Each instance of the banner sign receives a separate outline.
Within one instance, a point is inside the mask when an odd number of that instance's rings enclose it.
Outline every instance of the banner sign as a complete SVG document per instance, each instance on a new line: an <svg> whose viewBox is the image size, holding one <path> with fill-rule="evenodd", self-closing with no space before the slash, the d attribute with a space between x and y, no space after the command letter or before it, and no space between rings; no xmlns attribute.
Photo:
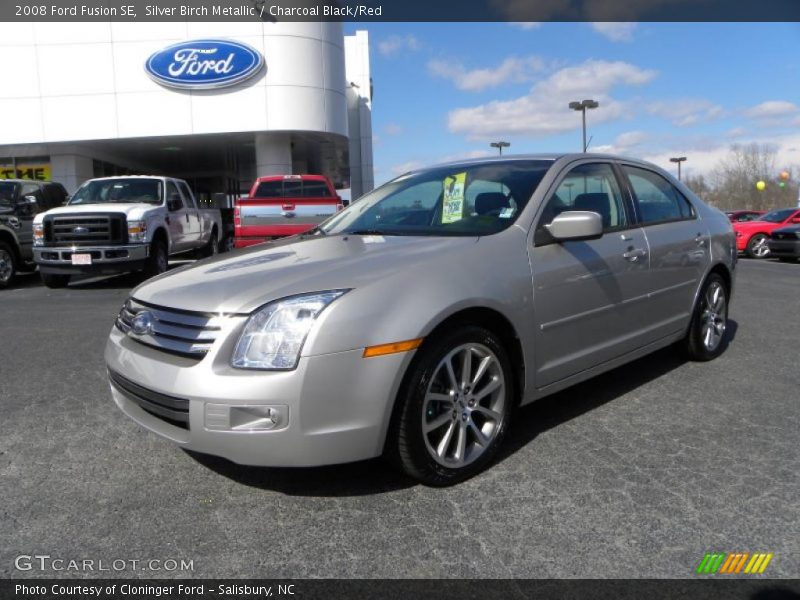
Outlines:
<svg viewBox="0 0 800 600"><path fill-rule="evenodd" d="M51 165L48 163L17 163L16 168L12 165L0 165L0 179L24 179L42 181L52 181Z"/></svg>

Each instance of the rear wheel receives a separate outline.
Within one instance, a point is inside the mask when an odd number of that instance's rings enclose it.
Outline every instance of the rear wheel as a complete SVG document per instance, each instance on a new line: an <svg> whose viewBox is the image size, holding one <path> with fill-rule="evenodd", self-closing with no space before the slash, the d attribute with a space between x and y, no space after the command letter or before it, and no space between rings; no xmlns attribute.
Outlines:
<svg viewBox="0 0 800 600"><path fill-rule="evenodd" d="M768 239L765 234L756 234L748 241L746 252L749 257L754 258L761 259L765 258L769 255L770 251L767 243Z"/></svg>
<svg viewBox="0 0 800 600"><path fill-rule="evenodd" d="M153 277L167 271L168 263L168 257L166 244L162 240L158 239L152 242L150 250L150 256L148 257L144 273L147 278Z"/></svg>
<svg viewBox="0 0 800 600"><path fill-rule="evenodd" d="M493 458L507 431L515 398L514 379L507 353L498 337L488 330L473 326L465 326L447 333L422 349L413 362L398 398L398 410L387 447L390 455L403 471L424 483L437 486L451 485L468 478L482 470Z"/></svg>
<svg viewBox="0 0 800 600"><path fill-rule="evenodd" d="M11 284L18 270L16 255L13 249L6 242L0 242L0 288L6 287Z"/></svg>
<svg viewBox="0 0 800 600"><path fill-rule="evenodd" d="M712 360L721 354L724 349L724 341L727 328L728 306L728 290L725 282L719 274L713 272L707 279L701 292L692 320L689 331L684 341L686 353L690 359L700 361Z"/></svg>
<svg viewBox="0 0 800 600"><path fill-rule="evenodd" d="M40 273L41 279L48 288L57 289L66 287L69 283L70 279L70 275L62 274Z"/></svg>

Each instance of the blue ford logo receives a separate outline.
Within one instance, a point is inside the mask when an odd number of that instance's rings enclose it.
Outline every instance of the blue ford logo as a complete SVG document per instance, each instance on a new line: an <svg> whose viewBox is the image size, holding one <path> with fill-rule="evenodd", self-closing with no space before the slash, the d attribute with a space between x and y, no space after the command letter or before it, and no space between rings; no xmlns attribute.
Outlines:
<svg viewBox="0 0 800 600"><path fill-rule="evenodd" d="M151 312L147 311L141 311L132 320L131 329L134 334L142 336L152 333L153 321L153 316Z"/></svg>
<svg viewBox="0 0 800 600"><path fill-rule="evenodd" d="M170 46L151 55L146 62L145 67L148 74L158 83L171 87L185 89L211 89L231 86L250 78L260 71L264 63L263 57L257 50L243 43L226 40L211 39L187 41Z"/></svg>
<svg viewBox="0 0 800 600"><path fill-rule="evenodd" d="M79 226L72 228L72 232L76 234L84 234L89 233L89 229L85 227Z"/></svg>

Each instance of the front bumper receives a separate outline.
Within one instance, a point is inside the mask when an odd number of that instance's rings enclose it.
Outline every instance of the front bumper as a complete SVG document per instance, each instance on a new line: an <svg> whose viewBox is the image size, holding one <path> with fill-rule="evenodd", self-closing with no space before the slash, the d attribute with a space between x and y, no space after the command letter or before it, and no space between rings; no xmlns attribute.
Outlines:
<svg viewBox="0 0 800 600"><path fill-rule="evenodd" d="M133 245L78 247L54 247L38 246L33 249L34 260L39 267L40 272L56 274L110 274L136 270L144 267L149 253L149 246L145 244ZM72 265L72 254L89 254L92 258L92 263L88 265Z"/></svg>
<svg viewBox="0 0 800 600"><path fill-rule="evenodd" d="M401 378L413 353L397 354L367 359L362 358L363 348L324 355L302 357L294 371L254 371L234 369L228 365L230 352L238 336L238 329L222 340L199 362L171 355L138 343L114 327L107 343L105 357L109 370L150 391L186 401L188 416L186 425L145 410L142 402L112 382L111 393L115 402L124 413L147 429L189 450L223 457L240 464L259 466L315 466L348 462L371 458L382 454L385 437ZM237 414L253 413L266 406L284 407L288 419L277 428L265 431L236 430Z"/></svg>
<svg viewBox="0 0 800 600"><path fill-rule="evenodd" d="M768 245L771 257L789 257L796 258L800 257L800 239L792 240L778 240L772 239L768 241Z"/></svg>

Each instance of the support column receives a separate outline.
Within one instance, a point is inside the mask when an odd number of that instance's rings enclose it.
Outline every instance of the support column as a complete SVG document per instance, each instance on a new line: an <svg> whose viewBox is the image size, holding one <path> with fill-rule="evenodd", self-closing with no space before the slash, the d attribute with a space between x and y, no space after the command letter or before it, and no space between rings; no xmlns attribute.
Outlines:
<svg viewBox="0 0 800 600"><path fill-rule="evenodd" d="M263 133L255 133L256 176L277 175L285 175L292 174L291 134L285 133L261 132Z"/></svg>
<svg viewBox="0 0 800 600"><path fill-rule="evenodd" d="M52 177L54 181L62 183L70 194L74 193L81 184L88 179L94 177L93 163L92 159L85 156L73 154L51 154L50 158Z"/></svg>

